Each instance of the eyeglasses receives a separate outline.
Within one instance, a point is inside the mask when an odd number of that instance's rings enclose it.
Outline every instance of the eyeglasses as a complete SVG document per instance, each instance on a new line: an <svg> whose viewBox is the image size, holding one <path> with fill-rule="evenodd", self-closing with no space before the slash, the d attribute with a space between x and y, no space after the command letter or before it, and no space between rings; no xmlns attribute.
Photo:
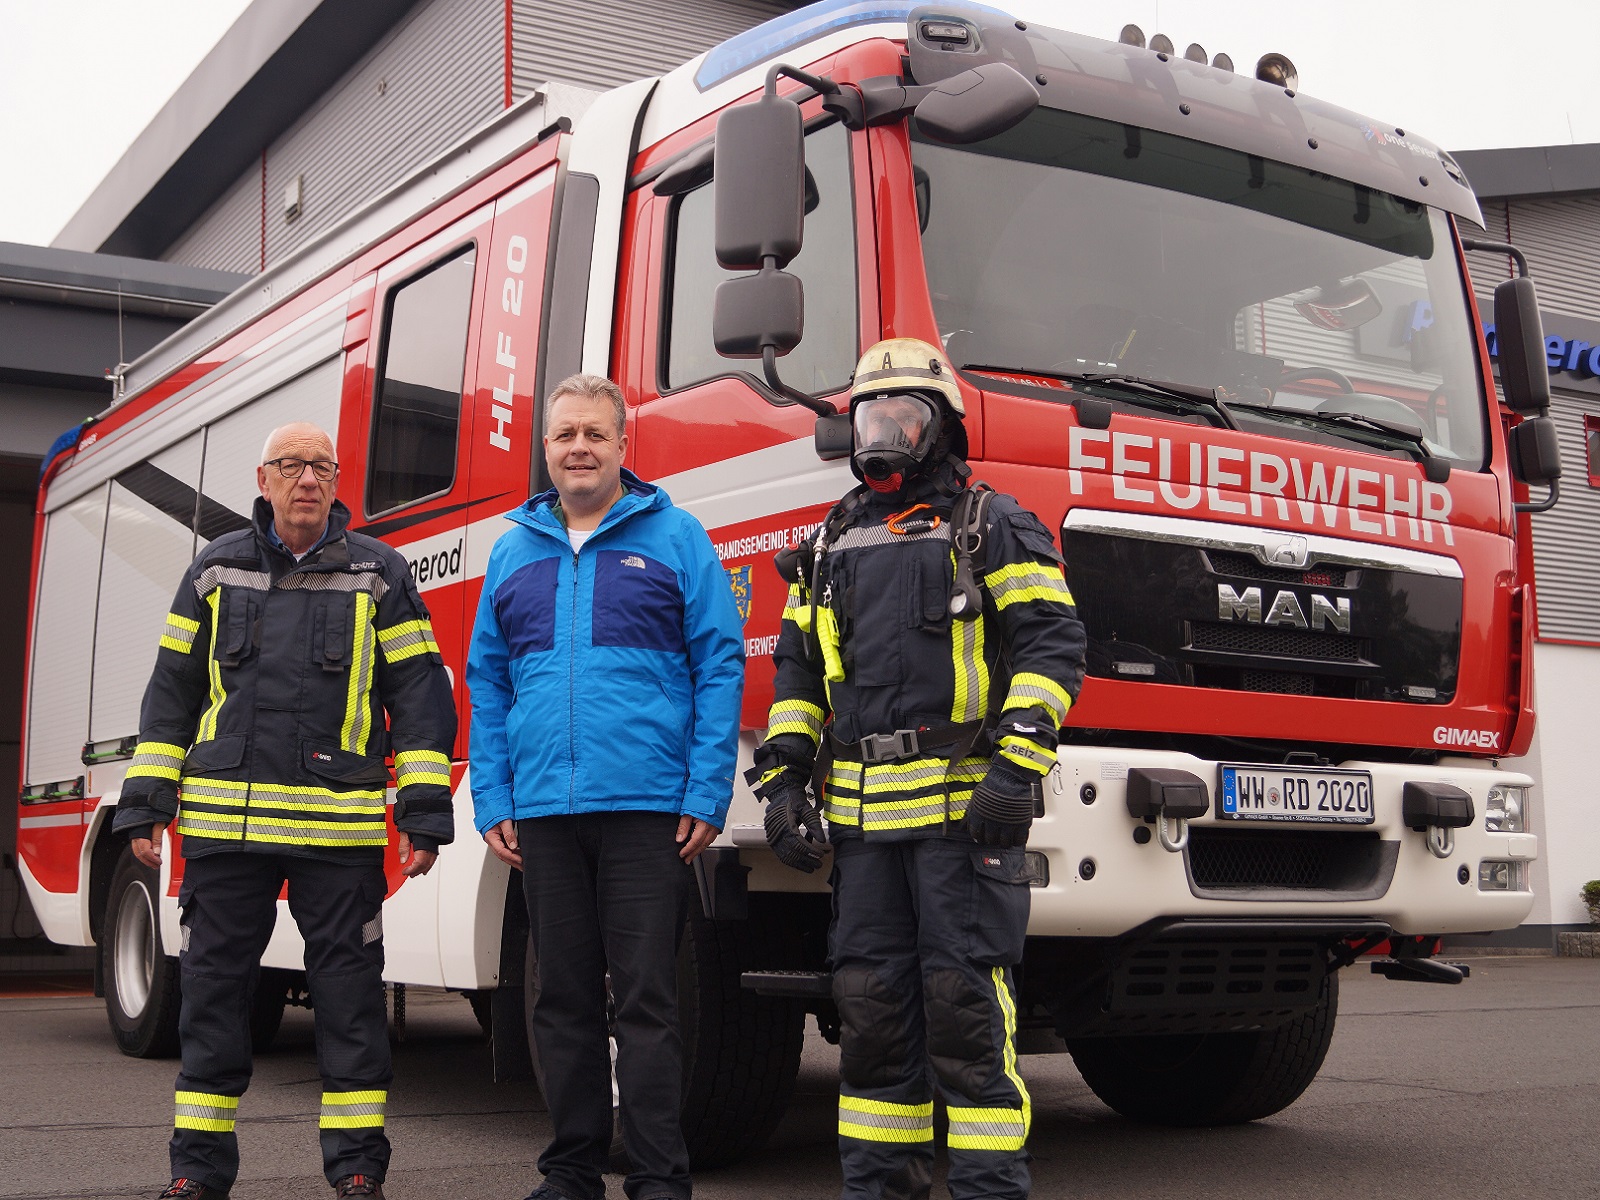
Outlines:
<svg viewBox="0 0 1600 1200"><path fill-rule="evenodd" d="M275 468L283 478L293 480L299 478L307 467L311 468L313 474L316 479L323 482L331 481L338 472L338 463L330 460L305 460L288 456L266 461L263 465Z"/></svg>

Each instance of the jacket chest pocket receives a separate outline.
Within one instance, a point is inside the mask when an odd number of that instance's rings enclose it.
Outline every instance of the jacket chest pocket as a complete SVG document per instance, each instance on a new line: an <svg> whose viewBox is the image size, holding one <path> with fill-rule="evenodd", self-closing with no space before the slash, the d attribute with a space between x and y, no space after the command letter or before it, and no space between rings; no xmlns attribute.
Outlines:
<svg viewBox="0 0 1600 1200"><path fill-rule="evenodd" d="M910 628L941 633L948 629L950 619L948 609L954 574L950 545L944 541L926 540L904 546L906 583L904 594L907 624Z"/></svg>
<svg viewBox="0 0 1600 1200"><path fill-rule="evenodd" d="M237 668L254 656L259 646L263 598L260 593L246 589L223 587L218 597L216 616L215 658L219 667L232 669Z"/></svg>
<svg viewBox="0 0 1600 1200"><path fill-rule="evenodd" d="M370 617L365 623L370 628L371 599L361 594L341 592L313 593L310 627L309 655L311 662L327 672L344 672L355 661L358 645L370 641L370 636L360 639L357 635L369 631L358 629L360 612L366 612Z"/></svg>

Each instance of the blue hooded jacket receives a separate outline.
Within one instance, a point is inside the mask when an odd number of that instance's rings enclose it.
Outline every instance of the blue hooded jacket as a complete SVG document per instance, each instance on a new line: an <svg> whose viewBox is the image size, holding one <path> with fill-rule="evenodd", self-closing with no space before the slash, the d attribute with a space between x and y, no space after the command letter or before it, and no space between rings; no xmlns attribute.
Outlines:
<svg viewBox="0 0 1600 1200"><path fill-rule="evenodd" d="M506 819L619 810L670 811L722 826L732 794L743 682L743 627L728 578L704 529L660 490L623 470L624 494L574 555L551 489L506 515L516 524L491 549L468 656L467 675L472 701L470 762L476 826L481 833Z"/></svg>

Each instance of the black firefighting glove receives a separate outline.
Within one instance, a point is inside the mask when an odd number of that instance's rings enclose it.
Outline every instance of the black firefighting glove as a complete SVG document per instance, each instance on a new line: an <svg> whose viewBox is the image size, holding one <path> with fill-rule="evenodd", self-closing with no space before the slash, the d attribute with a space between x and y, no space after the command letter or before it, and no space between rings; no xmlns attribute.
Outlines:
<svg viewBox="0 0 1600 1200"><path fill-rule="evenodd" d="M981 845L1000 847L1019 847L1026 844L1034 812L1034 781L1023 771L996 757L992 762L983 780L977 785L966 808L965 825L972 838Z"/></svg>
<svg viewBox="0 0 1600 1200"><path fill-rule="evenodd" d="M823 856L818 844L825 840L819 813L810 800L803 775L790 768L755 790L767 803L764 819L765 835L777 858L786 865L809 874L815 872L821 864Z"/></svg>

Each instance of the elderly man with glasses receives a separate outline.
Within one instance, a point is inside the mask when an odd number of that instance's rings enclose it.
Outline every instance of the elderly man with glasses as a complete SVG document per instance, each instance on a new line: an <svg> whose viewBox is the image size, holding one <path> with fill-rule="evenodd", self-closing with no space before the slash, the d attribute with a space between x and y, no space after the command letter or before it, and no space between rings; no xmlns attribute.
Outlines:
<svg viewBox="0 0 1600 1200"><path fill-rule="evenodd" d="M398 787L394 815L402 874L425 875L454 830L449 760L457 729L452 688L406 561L374 538L346 531L350 513L335 497L339 463L327 433L303 422L274 430L263 449L252 527L210 542L187 571L168 616L141 714L140 737L113 823L143 864L159 869L166 827L183 836L181 1069L177 1082L169 1200L226 1198L240 1167L234 1126L251 1073L250 1015L261 959L273 929L282 888L303 938L323 1089L319 1127L325 1174L337 1197L380 1196L391 1149L384 1133L384 1108L391 1075L383 979L382 905L386 894L388 756L392 751Z"/></svg>

